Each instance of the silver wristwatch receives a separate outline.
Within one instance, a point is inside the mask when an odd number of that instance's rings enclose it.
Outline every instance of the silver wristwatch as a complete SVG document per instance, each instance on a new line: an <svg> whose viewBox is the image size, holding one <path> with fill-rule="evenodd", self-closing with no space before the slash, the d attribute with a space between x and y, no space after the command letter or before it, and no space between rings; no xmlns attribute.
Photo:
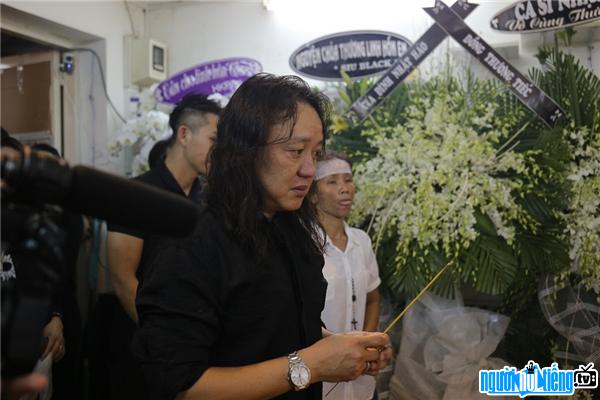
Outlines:
<svg viewBox="0 0 600 400"><path fill-rule="evenodd" d="M288 380L294 391L302 390L308 387L310 383L311 375L310 370L306 364L303 361L296 351L288 355Z"/></svg>

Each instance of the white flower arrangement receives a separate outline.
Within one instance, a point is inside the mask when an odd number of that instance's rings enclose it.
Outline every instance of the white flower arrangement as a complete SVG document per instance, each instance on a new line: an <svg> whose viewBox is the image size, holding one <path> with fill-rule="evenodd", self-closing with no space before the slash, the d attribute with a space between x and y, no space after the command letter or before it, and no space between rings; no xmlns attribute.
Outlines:
<svg viewBox="0 0 600 400"><path fill-rule="evenodd" d="M479 233L475 228L477 211L486 215L493 223L497 234L513 245L516 223L535 229L535 222L518 203L516 196L523 196L531 189L531 182L526 177L533 179L541 174L533 166L533 153L515 153L511 148L497 149L498 142L509 134L506 130L492 127L496 106L490 103L475 115L451 111L457 108L452 96L439 96L432 103L428 100L413 100L408 112L407 123L391 128L388 132L371 135L369 144L379 151L376 156L357 167L356 180L358 188L353 217L356 223L370 215L376 247L386 230L393 229L398 235L396 265L403 265L408 258L427 254L430 248L441 250L448 259L454 259L478 237ZM415 252L415 242L421 251Z"/></svg>
<svg viewBox="0 0 600 400"><path fill-rule="evenodd" d="M141 91L137 115L126 122L116 139L110 146L111 153L113 157L117 157L126 149L130 149L132 154L131 167L130 165L132 175L138 175L148 170L148 155L151 149L157 141L168 138L171 134L171 130L169 126L169 116L167 112L169 107L158 104L154 95L154 86Z"/></svg>
<svg viewBox="0 0 600 400"><path fill-rule="evenodd" d="M570 172L567 178L572 182L572 195L568 209L560 214L566 223L566 235L570 245L569 255L573 263L573 270L581 275L587 288L593 290L600 295L600 133L593 134L586 129L576 130L572 128L572 132L564 131L571 140L571 149L572 159L569 166Z"/></svg>
<svg viewBox="0 0 600 400"><path fill-rule="evenodd" d="M225 108L228 103L230 99L230 97L228 97L219 93L216 92L208 96L208 99L217 102L220 106L221 108Z"/></svg>
<svg viewBox="0 0 600 400"><path fill-rule="evenodd" d="M171 134L171 130L168 123L169 119L169 115L161 111L151 110L127 121L116 140L111 147L111 152L113 156L118 156L126 147L130 147L133 152L133 158L131 168L132 174L137 175L148 170L148 164L147 160L149 152L155 143L160 140L168 138Z"/></svg>

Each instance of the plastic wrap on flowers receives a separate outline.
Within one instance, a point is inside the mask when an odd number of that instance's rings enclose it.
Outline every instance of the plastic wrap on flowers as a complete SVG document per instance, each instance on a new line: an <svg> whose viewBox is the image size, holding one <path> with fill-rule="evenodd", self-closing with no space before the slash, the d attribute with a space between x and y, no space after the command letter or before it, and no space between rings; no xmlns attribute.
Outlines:
<svg viewBox="0 0 600 400"><path fill-rule="evenodd" d="M504 335L510 319L506 316L475 308L464 307L460 302L446 299L430 294L425 294L406 315L403 322L402 338L390 387L391 399L398 400L426 399L431 400L456 400L482 399L486 397L478 392L478 375L480 369L500 369L508 364L501 359L489 357L494 351Z"/></svg>
<svg viewBox="0 0 600 400"><path fill-rule="evenodd" d="M549 275L542 280L538 293L538 297L543 314L553 328L566 338L569 344L562 350L555 352L556 357L564 360L569 364L576 365L580 362L600 364L600 309L595 292L585 289L583 282L579 282L573 285L565 280L557 284L553 276Z"/></svg>

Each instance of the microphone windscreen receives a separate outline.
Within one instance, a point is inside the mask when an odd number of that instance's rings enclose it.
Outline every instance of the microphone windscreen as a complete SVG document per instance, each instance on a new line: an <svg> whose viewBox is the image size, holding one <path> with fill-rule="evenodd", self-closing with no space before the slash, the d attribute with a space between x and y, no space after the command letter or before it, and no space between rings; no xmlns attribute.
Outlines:
<svg viewBox="0 0 600 400"><path fill-rule="evenodd" d="M154 234L178 237L184 237L191 233L195 226L199 209L197 204L181 196L138 181L131 180L82 166L74 166L72 170L72 180L70 189L65 201L65 207L72 211L106 220L108 223L116 224Z"/></svg>

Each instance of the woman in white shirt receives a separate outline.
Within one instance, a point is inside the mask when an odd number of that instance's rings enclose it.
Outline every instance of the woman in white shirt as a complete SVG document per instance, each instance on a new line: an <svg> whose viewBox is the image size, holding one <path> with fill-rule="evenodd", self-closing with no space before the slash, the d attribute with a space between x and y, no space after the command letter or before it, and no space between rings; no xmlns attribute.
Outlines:
<svg viewBox="0 0 600 400"><path fill-rule="evenodd" d="M323 273L328 283L325 306L322 313L322 320L327 329L335 333L353 331L377 331L379 321L379 293L378 288L380 281L376 259L369 236L362 230L348 226L345 221L351 210L355 191L350 161L341 156L329 154L318 163L316 176L317 188L314 199L317 208L319 220L326 233L325 262ZM329 393L335 384L323 382L323 394L325 400L372 400L375 388L375 378L368 375L364 375L353 381L339 384Z"/></svg>

